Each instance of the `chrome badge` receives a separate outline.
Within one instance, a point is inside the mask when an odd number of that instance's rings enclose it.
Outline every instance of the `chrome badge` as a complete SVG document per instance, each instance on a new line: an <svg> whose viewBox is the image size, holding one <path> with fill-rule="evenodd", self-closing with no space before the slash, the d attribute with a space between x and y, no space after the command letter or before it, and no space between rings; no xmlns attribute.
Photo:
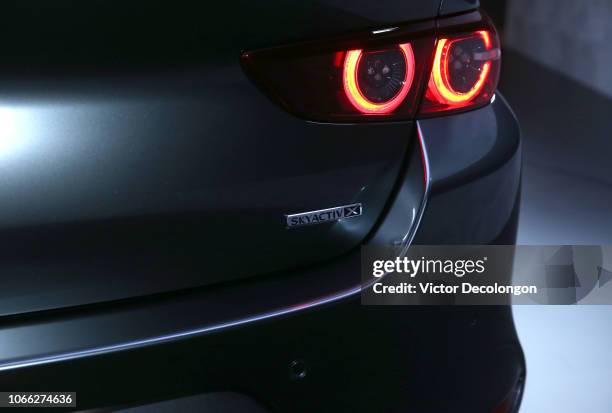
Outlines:
<svg viewBox="0 0 612 413"><path fill-rule="evenodd" d="M287 227L290 228L307 225L311 225L335 221L348 218L356 217L362 215L362 207L361 203L354 204L319 210L287 215L285 215Z"/></svg>

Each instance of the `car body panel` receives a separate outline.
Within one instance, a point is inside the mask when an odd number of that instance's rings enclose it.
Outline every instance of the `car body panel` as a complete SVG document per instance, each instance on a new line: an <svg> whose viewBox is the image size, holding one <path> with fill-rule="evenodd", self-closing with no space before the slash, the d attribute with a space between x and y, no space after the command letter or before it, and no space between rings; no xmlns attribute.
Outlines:
<svg viewBox="0 0 612 413"><path fill-rule="evenodd" d="M440 7L440 15L443 16L464 12L475 9L479 7L479 0L443 0Z"/></svg>
<svg viewBox="0 0 612 413"><path fill-rule="evenodd" d="M418 2L311 1L228 2L214 6L188 1L171 10L166 2L129 1L120 9L98 0L83 8L81 1L6 1L4 37L28 27L6 50L0 72L1 142L0 275L0 388L77 391L79 409L116 409L188 395L232 391L249 396L267 409L280 412L472 412L492 411L525 376L525 364L509 307L367 306L359 304L361 245L406 247L412 244L510 244L515 243L521 179L520 131L510 109L499 93L490 104L473 111L411 122L333 125L303 121L280 109L249 81L238 64L241 51L436 17L441 5L438 0ZM285 228L284 215L359 202L365 212L361 218L291 230ZM471 9L468 2L448 1L442 13ZM305 375L294 375L295 362L304 366Z"/></svg>
<svg viewBox="0 0 612 413"><path fill-rule="evenodd" d="M423 224L416 236L415 243L426 245L451 244L514 244L516 235L506 233L508 227L515 230L520 198L522 158L521 154L520 131L516 118L501 94L496 93L494 102L484 108L458 115L418 121L428 148L432 181L428 205L423 218Z"/></svg>
<svg viewBox="0 0 612 413"><path fill-rule="evenodd" d="M293 117L273 105L243 77L240 84L218 93L229 100L218 109L213 88L192 85L185 96L165 96L160 92L154 100L112 97L93 103L72 102L64 95L60 107L49 107L50 103L14 103L4 94L0 110L13 123L11 134L16 146L6 150L0 161L4 168L0 214L3 223L0 256L3 287L0 313L7 314L111 300L221 282L273 272L331 258L359 244L374 226L393 188L411 138L411 124L343 126L308 123ZM357 203L363 204L362 216L341 221L287 230L284 215ZM243 112L240 123L231 121L234 112Z"/></svg>
<svg viewBox="0 0 612 413"><path fill-rule="evenodd" d="M403 411L439 411L450 407L444 404L451 399L453 411L470 412L492 407L524 373L524 361L512 322L511 307L404 307L380 308L359 306L358 294L360 255L358 250L329 262L294 271L235 284L58 311L4 318L1 330L0 385L23 386L34 381L47 389L73 389L78 391L81 408L121 406L180 395L214 391L221 388L242 390L280 411L313 411L313 394L327 403L317 411L372 411L373 406L402 406ZM446 233L445 243L514 243L520 179L520 135L513 116L500 95L492 104L472 112L436 120L418 121L426 156L430 191L414 242L429 243ZM369 241L394 245L413 224L411 209L420 207L425 191L423 166L417 146L412 148L391 206ZM452 157L457 163L450 168L441 156L457 146L443 140L461 138L464 128L472 131L466 139L479 141L475 154ZM287 367L294 360L305 360L312 375L303 385L292 378ZM489 173L483 177L472 173L474 166L486 161ZM158 378L175 377L170 387ZM448 238L449 232L467 234L460 238ZM385 388L385 398L376 397L382 384ZM500 145L508 150L502 155L494 149ZM378 377L375 387L365 378ZM467 211L479 219L466 219ZM446 389L445 397L440 397L440 388ZM493 206L497 214L486 213ZM331 384L325 377L336 377ZM479 123L487 128L472 128ZM402 213L407 218L399 225ZM453 137L447 126L453 125ZM443 184L452 179L452 187Z"/></svg>
<svg viewBox="0 0 612 413"><path fill-rule="evenodd" d="M75 0L4 0L0 8L6 20L0 29L2 37L12 39L3 46L2 61L13 65L23 62L52 63L65 65L94 63L98 66L114 67L145 62L150 70L151 65L168 66L180 62L199 60L217 60L221 54L234 55L236 50L268 47L306 40L310 40L418 20L436 18L441 0L427 0L400 2L393 0L380 0L376 2L361 0L346 1L342 0L262 0L258 1L238 0L212 3L193 0L128 0L120 1L90 0L86 2ZM37 72L37 67L30 67L30 71Z"/></svg>
<svg viewBox="0 0 612 413"><path fill-rule="evenodd" d="M99 0L85 6L75 1L59 0L55 2L9 2L2 5L6 34L29 27L2 51L5 63L0 70L1 170L0 247L0 316L102 302L220 283L297 268L336 257L359 245L373 229L393 191L413 136L413 122L369 125L337 125L305 122L272 105L241 70L239 58L243 50L376 27L436 16L438 0L402 5L391 13L379 2L375 8L368 2L345 3L336 1L293 2L272 0L264 2L231 2L209 6L199 2L183 2L170 8L168 2L126 2L120 9ZM287 231L284 215L361 203L364 211L361 217ZM213 14L225 14L238 9L230 21L209 18Z"/></svg>

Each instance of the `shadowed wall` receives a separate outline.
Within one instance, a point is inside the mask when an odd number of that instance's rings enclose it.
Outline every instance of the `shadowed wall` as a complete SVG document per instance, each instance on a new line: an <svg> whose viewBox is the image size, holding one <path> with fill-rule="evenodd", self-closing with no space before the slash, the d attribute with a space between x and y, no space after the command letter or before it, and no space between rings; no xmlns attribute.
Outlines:
<svg viewBox="0 0 612 413"><path fill-rule="evenodd" d="M612 98L612 75L610 69L612 63L612 2L608 0L590 0L586 1L566 0L512 0L507 2L505 21L505 45L559 72Z"/></svg>

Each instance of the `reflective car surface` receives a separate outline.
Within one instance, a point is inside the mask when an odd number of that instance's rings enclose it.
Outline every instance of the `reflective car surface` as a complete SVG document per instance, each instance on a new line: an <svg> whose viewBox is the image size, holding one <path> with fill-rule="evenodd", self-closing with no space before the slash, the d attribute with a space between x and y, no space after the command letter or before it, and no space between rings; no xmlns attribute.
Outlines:
<svg viewBox="0 0 612 413"><path fill-rule="evenodd" d="M496 90L501 52L494 26L473 2L428 0L419 2L263 1L202 2L7 1L0 6L6 22L0 29L7 41L0 54L0 198L0 389L12 390L75 391L78 409L126 409L160 402L169 409L208 409L212 411L517 412L526 369L509 307L380 307L359 305L361 245L460 244L514 244L520 193L521 153L518 123L503 97ZM172 405L171 400L199 394L198 404Z"/></svg>

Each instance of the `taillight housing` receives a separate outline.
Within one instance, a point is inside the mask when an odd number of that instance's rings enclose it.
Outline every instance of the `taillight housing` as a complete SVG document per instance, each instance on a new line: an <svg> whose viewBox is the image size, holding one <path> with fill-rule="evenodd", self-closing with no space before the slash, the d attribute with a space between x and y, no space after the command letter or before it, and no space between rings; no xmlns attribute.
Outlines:
<svg viewBox="0 0 612 413"><path fill-rule="evenodd" d="M489 103L497 85L500 62L499 40L490 20L479 11L440 20L437 26L433 21L416 23L401 27L391 27L360 34L352 34L327 41L319 41L247 52L242 54L242 62L247 72L269 96L291 113L309 120L327 122L399 121L471 109Z"/></svg>
<svg viewBox="0 0 612 413"><path fill-rule="evenodd" d="M373 115L387 115L393 113L405 100L412 88L415 70L415 60L411 43L403 43L394 47L390 47L382 50L373 50L365 51L361 49L347 51L344 58L342 79L345 94L349 101L356 110L364 114Z"/></svg>
<svg viewBox="0 0 612 413"><path fill-rule="evenodd" d="M461 24L441 24L432 61L430 75L425 93L420 108L420 115L424 115L470 109L489 103L498 85L501 59L501 53L498 35L493 26L488 19L482 18L482 25L474 24L469 25Z"/></svg>

